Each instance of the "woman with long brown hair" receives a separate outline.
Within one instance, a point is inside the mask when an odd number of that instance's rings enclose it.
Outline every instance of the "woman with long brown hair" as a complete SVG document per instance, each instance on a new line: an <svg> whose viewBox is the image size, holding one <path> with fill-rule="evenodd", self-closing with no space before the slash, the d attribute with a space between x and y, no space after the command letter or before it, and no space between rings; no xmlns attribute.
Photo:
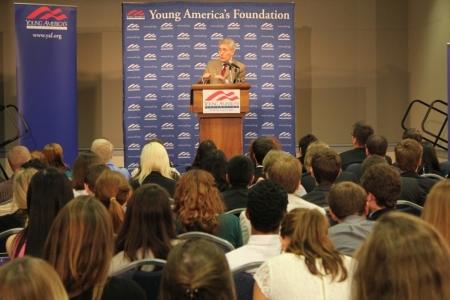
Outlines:
<svg viewBox="0 0 450 300"><path fill-rule="evenodd" d="M191 170L181 176L177 184L174 197L175 202L173 211L174 211L178 235L179 234L192 231L200 231L212 234L229 241L235 248L239 247L243 245L242 233L238 217L232 215L224 214L225 208L215 184L214 178L209 172L201 170Z"/></svg>
<svg viewBox="0 0 450 300"><path fill-rule="evenodd" d="M113 229L111 219L105 207L96 199L90 196L78 196L63 208L55 220L49 233L43 252L43 258L52 265L63 282L70 299L90 299L94 300L127 299L146 299L144 293L136 283L125 279L115 278L108 278L113 251Z"/></svg>
<svg viewBox="0 0 450 300"><path fill-rule="evenodd" d="M125 216L123 224L118 233L116 240L116 254L113 259L112 264L112 270L117 269L133 261L146 258L156 258L166 260L169 253L173 246L177 241L177 236L175 230L168 192L163 188L156 184L145 184L137 189L133 194L127 204L127 212ZM143 266L140 270L147 271L152 271L154 266Z"/></svg>
<svg viewBox="0 0 450 300"><path fill-rule="evenodd" d="M282 247L284 253L267 261L260 267L255 275L254 300L267 299L277 300L282 299L307 299L348 300L350 295L351 269L352 258L341 254L335 248L327 235L328 220L322 213L315 209L303 209L299 208L291 211L283 219L280 232Z"/></svg>
<svg viewBox="0 0 450 300"><path fill-rule="evenodd" d="M53 167L62 170L70 180L72 177L70 169L70 167L64 162L63 157L63 151L62 146L56 143L50 143L52 144L47 144L43 149L41 153L41 159L43 159L47 161L50 167Z"/></svg>
<svg viewBox="0 0 450 300"><path fill-rule="evenodd" d="M112 219L114 233L117 233L124 219L124 208L131 195L131 188L124 175L117 171L105 170L98 178L95 184L95 195L105 206L108 210Z"/></svg>

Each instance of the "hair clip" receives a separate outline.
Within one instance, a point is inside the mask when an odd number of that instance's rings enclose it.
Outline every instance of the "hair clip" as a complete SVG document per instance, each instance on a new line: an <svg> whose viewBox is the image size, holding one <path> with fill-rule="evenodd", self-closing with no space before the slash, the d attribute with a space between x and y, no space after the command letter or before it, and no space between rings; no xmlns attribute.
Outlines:
<svg viewBox="0 0 450 300"><path fill-rule="evenodd" d="M185 293L185 299L188 300L193 299L197 299L198 297L198 289L192 289L194 290L187 289Z"/></svg>

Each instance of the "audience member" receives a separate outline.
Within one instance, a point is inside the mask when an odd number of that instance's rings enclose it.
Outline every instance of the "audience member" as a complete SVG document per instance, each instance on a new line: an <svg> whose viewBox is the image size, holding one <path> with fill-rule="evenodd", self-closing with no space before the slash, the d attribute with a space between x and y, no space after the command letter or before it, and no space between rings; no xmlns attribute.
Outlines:
<svg viewBox="0 0 450 300"><path fill-rule="evenodd" d="M316 181L311 175L311 164L313 156L318 152L329 148L327 144L321 141L313 142L308 146L305 157L305 165L307 172L302 174L301 179L302 185L305 189L307 193L313 191L316 185ZM335 183L345 181L349 181L359 183L359 180L357 179L355 174L351 172L341 171L335 181Z"/></svg>
<svg viewBox="0 0 450 300"><path fill-rule="evenodd" d="M183 174L178 182L174 197L175 202L173 210L175 215L176 228L178 234L193 231L200 231L215 235L230 242L236 248L243 245L241 228L237 217L229 214L224 214L225 208L219 194L219 192L215 186L214 179L211 174L206 171L194 169Z"/></svg>
<svg viewBox="0 0 450 300"><path fill-rule="evenodd" d="M12 170L13 174L9 179L0 183L0 204L11 199L13 195L13 187L15 174L19 172L21 165L31 159L31 156L29 151L26 147L22 146L16 146L9 150L7 155L8 165L11 170Z"/></svg>
<svg viewBox="0 0 450 300"><path fill-rule="evenodd" d="M313 157L311 161L311 175L315 180L317 184L313 190L302 197L303 199L319 206L324 207L328 206L326 198L329 193L331 188L339 175L341 168L341 159L339 155L333 150L328 148L318 151Z"/></svg>
<svg viewBox="0 0 450 300"><path fill-rule="evenodd" d="M89 150L83 152L79 154L75 161L73 165L72 174L72 180L74 192L74 196L83 195L87 195L87 191L85 190L84 183L84 176L86 168L90 165L96 163L102 163L102 161L98 155L94 152Z"/></svg>
<svg viewBox="0 0 450 300"><path fill-rule="evenodd" d="M277 182L270 180L263 180L250 189L248 195L248 205L245 213L251 224L251 235L247 244L240 248L227 253L226 256L231 269L235 268L248 263L261 261L265 261L281 253L281 246L279 236L280 223L287 209L288 197L286 191ZM246 272L253 273L257 270L251 270Z"/></svg>
<svg viewBox="0 0 450 300"><path fill-rule="evenodd" d="M34 150L30 152L31 158L34 159L34 158L41 159L42 156L42 152L38 150Z"/></svg>
<svg viewBox="0 0 450 300"><path fill-rule="evenodd" d="M449 216L450 212L450 180L443 180L434 185L429 194L421 215L422 219L433 226L439 232L440 232L446 242L450 246L450 220Z"/></svg>
<svg viewBox="0 0 450 300"><path fill-rule="evenodd" d="M214 300L236 300L234 281L232 276L226 259L222 250L210 241L203 239L193 239L177 244L170 253L166 264L163 273L160 291L160 299L168 300L191 299Z"/></svg>
<svg viewBox="0 0 450 300"><path fill-rule="evenodd" d="M341 182L332 187L327 199L332 217L338 224L328 229L328 236L335 246L337 250L346 255L352 256L355 251L369 235L375 223L375 222L366 220L366 216L369 212L367 200L367 195L363 188L356 184L351 182Z"/></svg>
<svg viewBox="0 0 450 300"><path fill-rule="evenodd" d="M67 300L69 299L65 289L58 275L52 267L42 259L25 256L26 257L16 259L8 263L0 268L0 300L15 300L19 299L34 300Z"/></svg>
<svg viewBox="0 0 450 300"><path fill-rule="evenodd" d="M117 234L121 226L124 219L124 208L131 195L131 188L126 179L122 174L116 171L106 170L101 173L95 184L95 197L100 200L107 209L110 214L112 221L114 233Z"/></svg>
<svg viewBox="0 0 450 300"><path fill-rule="evenodd" d="M41 153L41 159L43 159L47 161L50 167L53 167L62 170L66 175L69 179L72 179L72 176L70 168L64 161L63 151L62 146L56 143L50 143L52 144L47 144L43 149Z"/></svg>
<svg viewBox="0 0 450 300"><path fill-rule="evenodd" d="M226 179L231 188L221 193L221 197L225 206L227 211L239 208L243 208L247 207L247 203L248 187L252 183L254 176L254 167L252 162L250 158L244 155L236 155L229 160L227 164L227 170Z"/></svg>
<svg viewBox="0 0 450 300"><path fill-rule="evenodd" d="M226 178L227 170L227 159L223 151L216 149L210 151L204 156L200 165L198 169L204 170L210 173L214 178L217 187L220 193L228 190L228 183Z"/></svg>
<svg viewBox="0 0 450 300"><path fill-rule="evenodd" d="M275 144L270 138L265 136L261 136L256 139L252 142L251 157L256 164L254 171L254 177L253 184L257 182L260 177L265 178L265 175L262 168L263 168L262 164L264 158L269 151L273 149L277 150Z"/></svg>
<svg viewBox="0 0 450 300"><path fill-rule="evenodd" d="M168 192L163 188L156 184L145 184L137 189L133 194L127 204L127 212L125 216L123 224L118 233L116 240L115 255L112 261L112 271L126 265L134 260L156 258L166 260L169 252L177 241L177 236L175 230ZM155 266L143 266L140 270L147 271L152 271Z"/></svg>
<svg viewBox="0 0 450 300"><path fill-rule="evenodd" d="M361 121L360 121L353 124L352 139L352 145L353 149L340 153L342 161L342 169L346 172L347 167L355 163L362 163L366 157L366 153L365 148L366 142L370 135L374 134L373 128L369 125Z"/></svg>
<svg viewBox="0 0 450 300"><path fill-rule="evenodd" d="M420 143L422 140L422 132L419 130L415 128L410 128L405 130L402 136L402 140L408 139L412 139L417 141Z"/></svg>
<svg viewBox="0 0 450 300"><path fill-rule="evenodd" d="M398 143L395 149L395 153L396 163L400 169L402 177L406 177L413 178L418 181L419 185L425 194L428 194L430 190L437 181L432 179L420 176L417 171L422 161L422 156L423 150L421 144L415 140L411 139L405 139Z"/></svg>
<svg viewBox="0 0 450 300"><path fill-rule="evenodd" d="M361 184L367 193L367 197L370 213L367 219L375 221L382 215L385 213L395 209L397 201L399 198L401 192L402 184L399 173L391 166L384 164L379 164L372 166L365 171L361 179Z"/></svg>
<svg viewBox="0 0 450 300"><path fill-rule="evenodd" d="M187 167L185 171L188 171L192 169L198 169L205 155L212 150L218 149L212 140L203 140L199 145L197 149L195 157L193 162L192 165Z"/></svg>
<svg viewBox="0 0 450 300"><path fill-rule="evenodd" d="M87 167L84 173L84 178L83 180L84 184L84 188L87 194L91 196L95 196L95 184L99 176L105 171L110 169L109 167L102 163L95 163L88 166Z"/></svg>
<svg viewBox="0 0 450 300"><path fill-rule="evenodd" d="M140 162L141 170L137 177L133 178L130 182L133 190L144 184L151 183L157 184L166 189L171 197L173 197L175 190L176 181L171 178L171 171L169 158L166 149L159 142L153 142L145 145L142 151Z"/></svg>
<svg viewBox="0 0 450 300"><path fill-rule="evenodd" d="M423 150L422 158L422 162L418 169L418 173L419 175L424 174L433 174L438 175L442 177L445 177L444 173L440 170L440 165L435 148L434 147L430 142L425 141L421 142L421 143Z"/></svg>
<svg viewBox="0 0 450 300"><path fill-rule="evenodd" d="M103 205L97 200L90 196L79 196L67 204L60 212L53 223L44 247L43 258L53 266L61 279L71 300L92 299L112 300L117 299L146 299L145 295L141 288L133 281L116 277L108 277L113 251L113 229L111 219Z"/></svg>
<svg viewBox="0 0 450 300"><path fill-rule="evenodd" d="M307 134L307 135L300 138L298 145L299 152L299 156L298 158L301 163L302 167L302 172L304 173L308 172L304 164L304 161L307 149L309 145L313 142L318 141L318 140L315 136L311 134Z"/></svg>
<svg viewBox="0 0 450 300"><path fill-rule="evenodd" d="M9 229L18 228L24 228L28 217L27 210L27 192L29 184L32 178L37 171L38 170L30 168L28 169L20 170L14 178L13 195L9 214L4 215L0 217L0 233L5 231ZM6 206L5 204L1 206Z"/></svg>
<svg viewBox="0 0 450 300"><path fill-rule="evenodd" d="M418 183L414 178L401 177L402 188L401 189L401 193L398 200L406 200L417 204L422 206L426 199L427 195L423 192ZM383 164L388 165L387 161L382 157L374 155L375 156L370 156L365 159L362 165L362 174L369 168L374 165L379 164Z"/></svg>
<svg viewBox="0 0 450 300"><path fill-rule="evenodd" d="M39 171L40 170L50 167L47 161L43 159L37 158L33 158L31 159L20 166L22 169L33 168Z"/></svg>
<svg viewBox="0 0 450 300"><path fill-rule="evenodd" d="M407 299L411 300L430 299L450 299L450 285L446 284L450 281L450 251L442 237L434 228L418 218L407 214L391 212L382 217L376 225L368 238L355 254L355 259L359 262L356 266L352 284L352 299L379 300L390 300Z"/></svg>
<svg viewBox="0 0 450 300"><path fill-rule="evenodd" d="M341 254L337 251L327 236L328 221L326 217L316 210L296 209L286 215L282 222L280 231L282 248L286 252L269 260L260 266L254 277L255 281L253 300L264 299L285 300L298 299L300 294L303 299L326 299L345 300L349 299L352 274L352 258Z"/></svg>
<svg viewBox="0 0 450 300"><path fill-rule="evenodd" d="M114 148L113 144L107 139L105 138L100 138L93 141L91 147L91 151L95 152L100 158L104 164L108 166L111 170L119 172L125 176L127 180L130 180L131 178L129 171L125 168L115 166L112 161L113 156Z"/></svg>
<svg viewBox="0 0 450 300"><path fill-rule="evenodd" d="M366 157L374 156L374 155L382 157L387 161L389 165L392 165L392 159L388 156L386 154L388 146L388 142L386 138L380 135L376 134L372 134L367 140L365 145L366 153ZM362 167L362 162L360 163L355 163L348 166L347 171L355 173L355 174L359 181L362 175L361 165Z"/></svg>
<svg viewBox="0 0 450 300"><path fill-rule="evenodd" d="M8 254L11 259L28 255L39 257L41 256L46 237L55 218L58 213L73 197L72 184L66 175L59 169L51 167L39 171L33 176L28 187L27 196L28 220L27 227L16 235L10 236L7 241L6 246Z"/></svg>

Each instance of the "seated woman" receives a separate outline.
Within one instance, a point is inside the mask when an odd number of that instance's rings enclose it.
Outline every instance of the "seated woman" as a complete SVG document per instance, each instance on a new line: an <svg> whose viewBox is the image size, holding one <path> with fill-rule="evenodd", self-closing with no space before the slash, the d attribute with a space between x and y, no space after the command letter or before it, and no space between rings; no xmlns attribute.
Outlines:
<svg viewBox="0 0 450 300"><path fill-rule="evenodd" d="M31 180L32 176L37 173L37 169L30 168L29 169L21 170L16 174L14 178L13 193L13 198L11 204L9 208L9 214L4 215L0 217L0 233L9 229L24 227L28 217L27 210L27 199L26 199L28 187ZM1 206L6 206L6 204Z"/></svg>
<svg viewBox="0 0 450 300"><path fill-rule="evenodd" d="M186 167L186 171L188 171L192 169L198 169L205 155L209 152L213 150L218 149L212 140L203 140L199 145L197 149L196 154L191 166Z"/></svg>
<svg viewBox="0 0 450 300"><path fill-rule="evenodd" d="M41 259L25 256L26 257L16 259L8 263L0 268L0 300L15 300L19 299L36 300L69 300L68 296L59 276L52 267L48 263Z"/></svg>
<svg viewBox="0 0 450 300"><path fill-rule="evenodd" d="M173 197L175 189L176 181L171 178L171 170L169 158L166 150L163 145L157 142L152 142L145 145L142 151L140 161L140 171L138 175L129 182L134 191L141 185L149 183L155 183L166 189L171 197Z"/></svg>
<svg viewBox="0 0 450 300"><path fill-rule="evenodd" d="M163 274L160 291L160 299L169 300L188 299L221 300L236 300L233 278L223 251L211 242L204 239L193 239L176 245L169 255Z"/></svg>
<svg viewBox="0 0 450 300"><path fill-rule="evenodd" d="M6 249L11 259L25 255L29 255L37 257L41 257L42 250L50 228L56 216L63 206L73 198L72 183L62 171L55 168L47 168L37 172L32 178L28 187L27 195L28 221L27 227L18 234L10 236L6 243Z"/></svg>
<svg viewBox="0 0 450 300"><path fill-rule="evenodd" d="M336 250L327 235L328 220L322 213L315 209L311 210L298 208L293 210L286 215L282 222L280 230L282 249L286 252L263 263L255 275L254 299L312 299L346 300L350 298L351 268L352 258L341 254Z"/></svg>
<svg viewBox="0 0 450 300"><path fill-rule="evenodd" d="M175 230L168 192L157 184L145 184L137 189L133 194L127 204L127 212L125 216L123 224L118 233L116 240L116 254L113 259L111 267L113 271L133 261L146 258L156 258L166 260L169 253L176 241L177 236ZM140 270L147 271L152 271L154 266L143 266Z"/></svg>
<svg viewBox="0 0 450 300"><path fill-rule="evenodd" d="M50 143L52 144L47 144L43 149L41 153L41 158L47 161L50 167L53 167L62 170L70 180L72 177L71 173L70 168L63 160L63 150L61 146L59 144L55 143Z"/></svg>
<svg viewBox="0 0 450 300"><path fill-rule="evenodd" d="M207 153L204 157L200 165L199 169L207 171L213 176L217 187L219 192L223 192L229 189L228 183L226 179L227 169L227 159L223 151L215 149L217 150L212 150Z"/></svg>
<svg viewBox="0 0 450 300"><path fill-rule="evenodd" d="M131 195L131 188L124 175L117 171L105 170L99 176L95 184L95 197L101 201L108 210L112 220L114 233L117 234L121 226L124 219L124 208Z"/></svg>
<svg viewBox="0 0 450 300"><path fill-rule="evenodd" d="M113 229L111 219L105 207L96 199L90 196L78 196L64 207L56 218L46 241L42 257L53 266L61 279L71 300L92 299L100 299L104 300L115 299L146 299L145 295L141 288L133 281L114 277L108 278L113 251Z"/></svg>
<svg viewBox="0 0 450 300"><path fill-rule="evenodd" d="M354 275L352 285L353 292L352 299L376 300L380 299L387 300L407 299L411 300L430 299L450 299L450 251L447 244L440 234L431 225L416 217L408 214L397 212L390 212L379 219L371 234L357 251L354 256L358 263Z"/></svg>
<svg viewBox="0 0 450 300"><path fill-rule="evenodd" d="M420 175L425 174L429 174L429 173L441 176L441 177L445 177L445 176L440 167L440 165L435 148L434 147L431 143L426 141L422 141L421 144L423 148L422 161L422 162L418 169L418 172Z"/></svg>
<svg viewBox="0 0 450 300"><path fill-rule="evenodd" d="M88 166L95 163L103 163L99 156L95 153L89 150L83 152L79 154L75 161L73 165L72 174L72 180L74 192L74 196L83 195L87 195L84 185L84 178L85 172Z"/></svg>
<svg viewBox="0 0 450 300"><path fill-rule="evenodd" d="M180 180L177 184L174 198L175 202L173 211L175 215L177 234L193 231L201 231L215 235L230 242L235 248L243 246L243 239L239 220L235 215L224 214L225 208L215 184L214 179L210 173L202 170L191 170L181 176Z"/></svg>

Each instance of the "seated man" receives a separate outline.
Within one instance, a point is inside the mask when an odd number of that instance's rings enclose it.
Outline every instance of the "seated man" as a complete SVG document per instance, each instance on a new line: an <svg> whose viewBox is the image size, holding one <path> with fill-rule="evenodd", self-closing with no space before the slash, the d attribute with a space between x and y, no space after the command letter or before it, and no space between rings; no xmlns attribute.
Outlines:
<svg viewBox="0 0 450 300"><path fill-rule="evenodd" d="M311 161L311 175L315 180L317 184L313 190L302 197L303 199L322 207L329 206L326 199L328 195L340 172L341 168L341 161L340 156L333 150L328 148L319 151L314 155Z"/></svg>
<svg viewBox="0 0 450 300"><path fill-rule="evenodd" d="M252 182L254 177L254 168L253 163L249 157L244 155L236 155L229 160L227 164L227 170L226 179L230 186L229 189L221 193L222 200L225 205L227 211L229 211L238 208L243 208L247 207L247 203L248 187Z"/></svg>
<svg viewBox="0 0 450 300"><path fill-rule="evenodd" d="M365 123L361 121L357 122L353 125L352 138L352 143L353 149L340 153L342 161L342 170L346 171L347 167L355 163L361 163L366 158L365 145L367 140L369 136L373 134L374 132L373 128L369 125L365 124Z"/></svg>
<svg viewBox="0 0 450 300"><path fill-rule="evenodd" d="M0 183L0 203L7 201L12 199L13 193L13 186L15 174L19 172L21 165L27 162L31 159L31 155L29 151L26 147L22 146L15 146L9 150L7 155L8 167L12 170L13 174L9 179Z"/></svg>
<svg viewBox="0 0 450 300"><path fill-rule="evenodd" d="M405 139L398 143L395 149L395 160L398 167L400 168L402 177L414 178L418 182L420 187L424 193L428 195L429 192L434 185L437 181L432 179L420 176L417 171L422 162L422 156L423 150L422 146L418 141L411 139Z"/></svg>
<svg viewBox="0 0 450 300"><path fill-rule="evenodd" d="M376 222L365 220L369 210L367 199L367 195L363 188L356 184L351 182L341 182L332 187L327 199L332 217L338 224L328 229L328 235L337 249L339 251L346 255L352 256L355 250L357 249L370 233Z"/></svg>
<svg viewBox="0 0 450 300"><path fill-rule="evenodd" d="M387 212L395 209L398 200L400 195L402 186L400 174L398 172L395 168L386 164L378 164L368 168L364 173L361 179L361 183L367 194L367 199L370 213L367 219L375 221L382 215Z"/></svg>
<svg viewBox="0 0 450 300"><path fill-rule="evenodd" d="M113 144L107 139L103 138L101 138L93 141L91 147L91 151L95 152L110 169L114 171L118 171L119 172L125 176L127 180L131 180L131 176L129 172L126 168L118 167L115 166L112 161L113 154L114 148Z"/></svg>
<svg viewBox="0 0 450 300"><path fill-rule="evenodd" d="M375 155L385 158L387 162L391 165L393 160L388 156L386 154L388 146L388 142L386 138L380 135L372 134L366 141L365 149L367 157ZM357 177L359 181L362 175L361 167L362 161L361 163L357 163L350 165L346 171L353 172Z"/></svg>
<svg viewBox="0 0 450 300"><path fill-rule="evenodd" d="M281 221L286 212L288 200L286 191L277 182L270 180L263 180L255 185L249 190L248 197L247 209L245 213L251 224L251 235L248 244L225 254L231 270L232 269L251 262L265 261L281 253L281 244L279 236L279 230ZM256 270L254 269L246 272L254 274Z"/></svg>

